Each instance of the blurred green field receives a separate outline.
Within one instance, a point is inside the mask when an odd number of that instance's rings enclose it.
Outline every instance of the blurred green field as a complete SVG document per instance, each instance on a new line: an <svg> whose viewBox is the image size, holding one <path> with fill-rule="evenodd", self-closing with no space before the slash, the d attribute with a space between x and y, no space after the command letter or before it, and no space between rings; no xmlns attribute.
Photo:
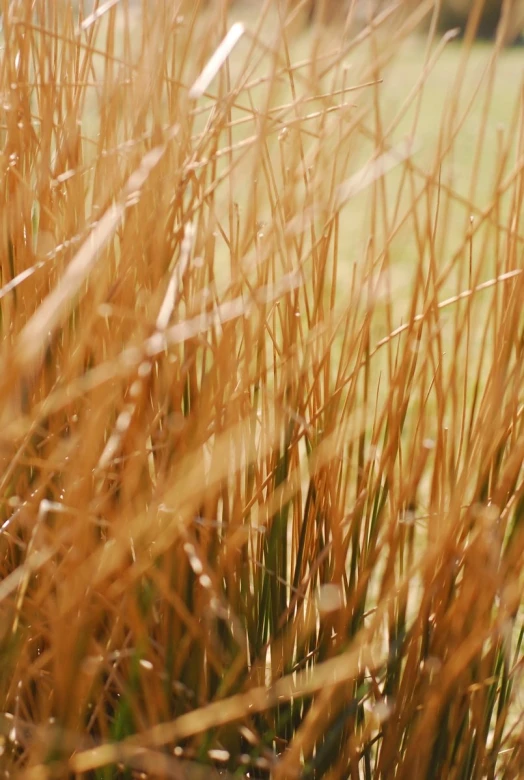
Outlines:
<svg viewBox="0 0 524 780"><path fill-rule="evenodd" d="M228 24L241 21L260 38L251 63L245 61L253 47L248 35L236 47L227 64L228 80L232 85L240 73L245 81L260 82L231 110L231 122L242 123L220 138L220 147L242 143L255 132L255 119L268 108L275 110L272 153L277 154L279 132L308 113L314 117L300 126L305 151L318 136L319 120L315 115L328 105L332 108L346 101L351 105L332 114L329 120L334 144L330 151L329 138L323 153L335 157L337 137L346 131L359 111L365 114L342 142L351 150L351 164L347 171L348 178L376 152L378 133L385 133L385 149L412 137L415 151L412 158L417 182L422 185L425 177L435 176L435 165L440 168L440 179L450 191L453 202L446 228L446 244L450 252L456 249L471 210L463 199L473 202L478 213L489 204L495 176L500 173L500 153L505 146L511 151L506 166L514 162L517 138L514 132L514 144L507 138L514 130L519 97L524 83L524 62L520 47L506 48L495 55L492 44L476 43L466 59L461 41L452 41L442 48L417 94L413 97L429 59L433 58L441 40L438 34L429 48L425 36L416 34L401 42L393 56L389 55L382 68L376 66L376 55L380 50L380 38L357 45L341 40L336 29L297 29L287 52L279 51L272 17L257 30L258 15L252 6L239 4L230 12ZM345 212L344 243L358 253L363 249L368 228L369 192L352 199ZM283 69L286 55L292 63L305 63L296 72L294 97L285 75L281 80L281 90L266 94L272 66ZM144 20L138 3L124 41L116 32L115 55L122 54L126 46L139 48ZM311 100L311 56L313 51L325 59L327 75L319 74L318 86L325 99ZM99 97L94 90L86 103L84 132L87 140L96 135ZM222 33L205 13L197 25L196 40L208 38L210 48L219 43ZM393 172L386 177L388 200L394 203L398 197L402 174ZM439 145L443 125L458 130L443 160ZM381 83L335 97L328 94L344 86L354 88L373 79ZM208 117L204 99L194 126L196 132L204 128ZM464 73L459 102L454 106L453 89L462 66ZM402 251L409 262L410 244L409 235L400 233ZM180 39L182 44L190 16L180 16ZM102 49L108 31L102 22L97 40ZM203 63L201 57L188 68L196 76ZM239 201L244 199L241 190L248 179L239 177ZM175 121L165 105L166 125ZM243 171L250 155L243 148ZM185 70L184 84L190 83L190 73ZM333 68L332 64L338 58L341 64ZM412 107L403 108L409 99ZM122 129L122 142L127 139ZM394 121L394 130L387 130Z"/></svg>

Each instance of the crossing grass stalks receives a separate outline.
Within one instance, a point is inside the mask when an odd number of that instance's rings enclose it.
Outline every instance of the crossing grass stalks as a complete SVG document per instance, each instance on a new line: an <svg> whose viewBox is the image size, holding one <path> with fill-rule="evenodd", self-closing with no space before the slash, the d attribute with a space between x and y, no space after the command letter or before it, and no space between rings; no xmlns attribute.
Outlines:
<svg viewBox="0 0 524 780"><path fill-rule="evenodd" d="M0 766L4 777L51 778L173 777L374 778L518 778L523 766L522 682L524 533L524 228L524 84L522 66L503 51L504 29L493 46L476 49L471 27L461 43L439 37L433 0L419 3L412 13L385 7L369 27L301 30L300 8L268 0L255 11L240 6L111 1L84 12L68 0L3 0L0 72L1 197L0 549ZM413 57L412 78L390 78L400 66ZM423 21L424 41L412 38Z"/></svg>

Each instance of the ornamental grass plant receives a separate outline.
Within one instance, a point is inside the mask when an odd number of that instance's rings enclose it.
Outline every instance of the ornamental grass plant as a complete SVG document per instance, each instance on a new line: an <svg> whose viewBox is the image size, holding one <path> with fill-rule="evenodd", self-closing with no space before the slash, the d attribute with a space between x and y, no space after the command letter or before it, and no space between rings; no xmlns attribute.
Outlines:
<svg viewBox="0 0 524 780"><path fill-rule="evenodd" d="M267 778L516 780L523 770L524 372L524 85L522 56L504 48L504 18L494 44L476 44L474 22L461 40L438 31L438 2L423 0L410 12L392 3L358 30L351 15L340 24L303 26L302 8L275 0L246 4L115 0L79 5L68 0L3 0L0 63L0 362L0 776L7 778Z"/></svg>

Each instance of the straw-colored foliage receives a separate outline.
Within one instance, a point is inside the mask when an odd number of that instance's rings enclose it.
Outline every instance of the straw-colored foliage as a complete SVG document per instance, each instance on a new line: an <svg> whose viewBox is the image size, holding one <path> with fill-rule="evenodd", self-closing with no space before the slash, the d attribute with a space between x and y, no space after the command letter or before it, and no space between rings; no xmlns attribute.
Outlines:
<svg viewBox="0 0 524 780"><path fill-rule="evenodd" d="M77 778L238 776L286 778L517 778L522 768L522 594L524 555L524 226L524 104L522 61L497 45L482 48L438 36L432 0L419 3L411 16L390 6L361 32L315 25L301 34L293 10L271 0L258 7L190 4L183 13L176 2L104 2L82 17L68 0L3 2L0 71L1 196L0 553L0 765L2 777ZM428 32L424 40L411 35L422 24Z"/></svg>

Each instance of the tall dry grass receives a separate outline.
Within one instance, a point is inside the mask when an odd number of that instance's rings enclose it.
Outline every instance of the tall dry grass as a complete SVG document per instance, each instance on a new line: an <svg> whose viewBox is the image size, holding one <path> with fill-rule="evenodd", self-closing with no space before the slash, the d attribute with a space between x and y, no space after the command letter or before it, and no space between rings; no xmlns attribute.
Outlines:
<svg viewBox="0 0 524 780"><path fill-rule="evenodd" d="M506 128L491 115L503 30L471 87L465 76L474 49L466 35L443 110L424 91L450 42L436 38L432 1L420 3L409 19L388 8L358 35L318 28L302 37L295 12L268 0L256 18L240 7L228 18L224 2L204 10L165 2L105 2L93 16L78 16L69 0L4 0L1 62L1 401L0 766L5 778L211 777L214 773L282 778L516 778L522 770L522 574L524 559L523 271L524 109L522 70L505 86L513 103ZM387 73L425 13L430 24L427 45L412 85L397 83L392 114L384 106ZM466 120L478 103L483 107L466 180L453 177ZM423 112L432 111L438 132L431 148L417 146Z"/></svg>

